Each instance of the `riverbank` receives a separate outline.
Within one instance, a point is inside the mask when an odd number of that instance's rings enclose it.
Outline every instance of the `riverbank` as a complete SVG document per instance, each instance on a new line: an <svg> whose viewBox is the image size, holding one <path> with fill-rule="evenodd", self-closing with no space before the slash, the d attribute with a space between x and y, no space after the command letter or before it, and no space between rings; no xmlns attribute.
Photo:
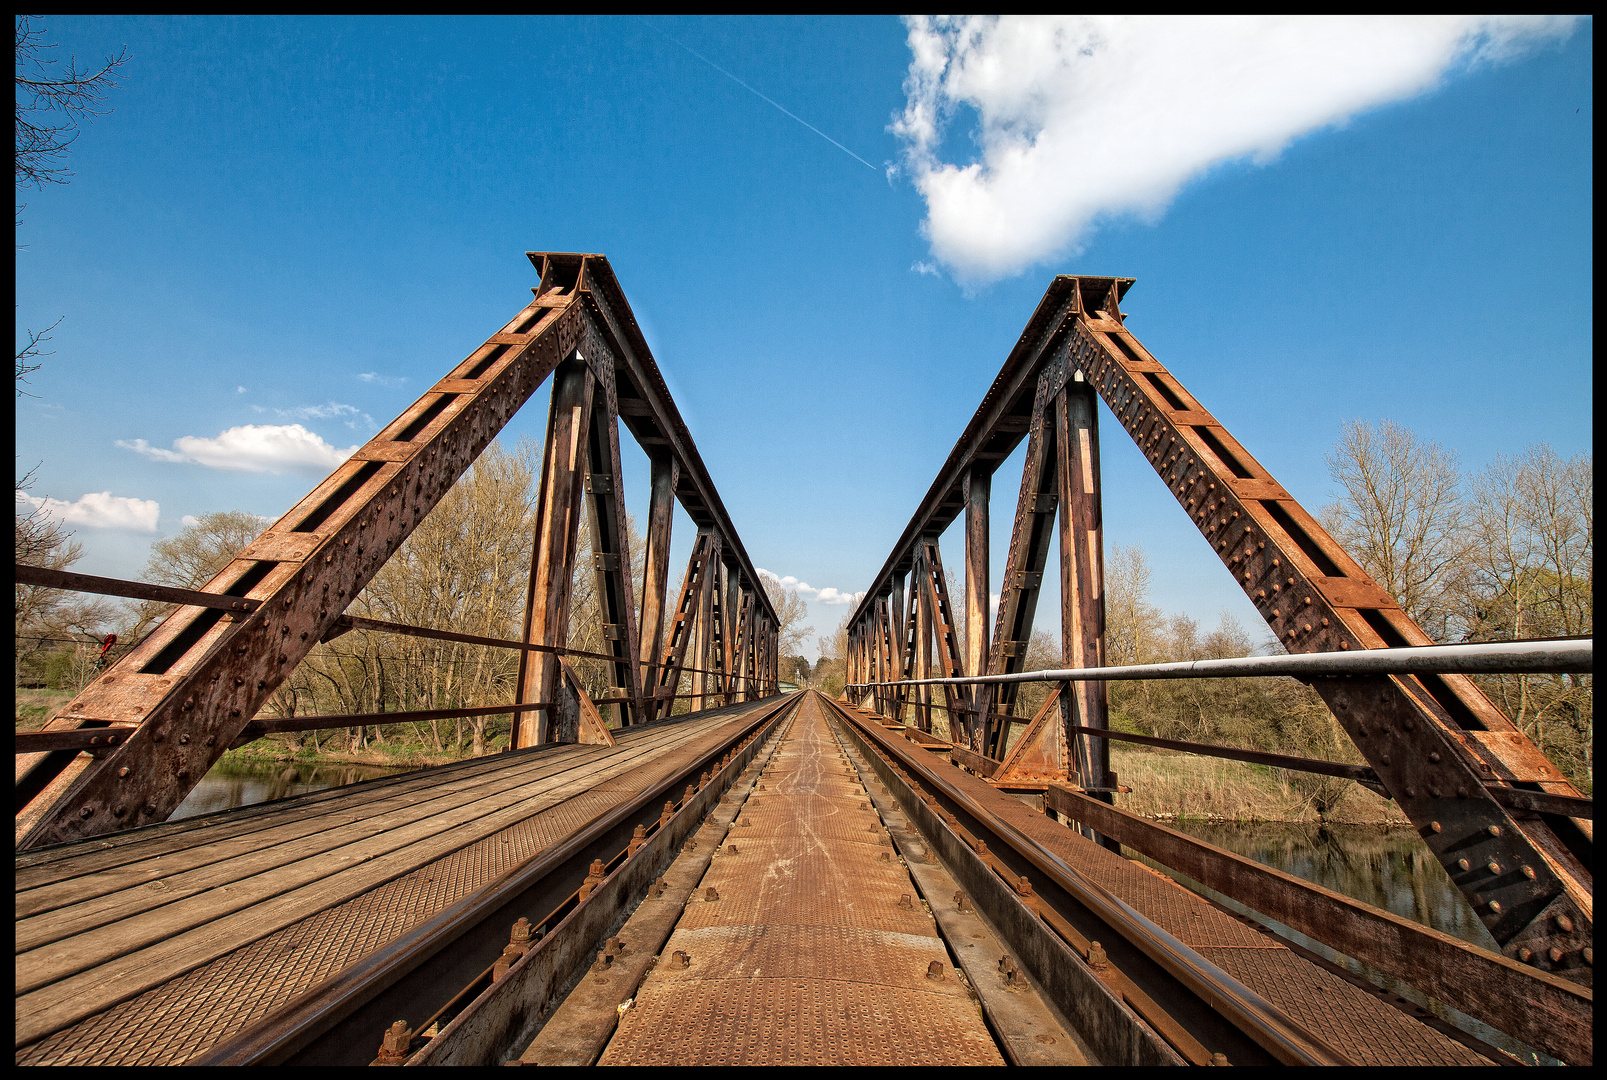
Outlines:
<svg viewBox="0 0 1607 1080"><path fill-rule="evenodd" d="M1133 788L1131 793L1115 795L1117 807L1153 820L1166 821L1189 820L1209 822L1374 825L1406 825L1410 823L1394 803L1353 782L1246 763L1165 751L1134 750L1115 745L1110 750L1111 766L1121 786Z"/></svg>
<svg viewBox="0 0 1607 1080"><path fill-rule="evenodd" d="M366 748L356 751L344 751L325 749L315 752L309 742L300 746L270 737L227 751L213 767L249 766L279 763L313 766L357 765L390 768L415 768L448 764L462 759L468 755L434 751L428 747L411 744L369 743Z"/></svg>

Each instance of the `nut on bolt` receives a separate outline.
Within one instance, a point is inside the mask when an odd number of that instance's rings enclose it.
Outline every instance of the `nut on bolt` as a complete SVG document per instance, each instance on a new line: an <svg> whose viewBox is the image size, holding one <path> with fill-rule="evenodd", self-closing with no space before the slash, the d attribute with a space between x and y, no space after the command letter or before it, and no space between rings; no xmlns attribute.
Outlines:
<svg viewBox="0 0 1607 1080"><path fill-rule="evenodd" d="M684 969L690 966L691 958L691 954L678 950L673 953L670 959L669 966L674 969Z"/></svg>
<svg viewBox="0 0 1607 1080"><path fill-rule="evenodd" d="M582 901L586 900L604 880L606 875L605 867L601 859L595 859L591 865L590 870L579 891L578 899Z"/></svg>
<svg viewBox="0 0 1607 1080"><path fill-rule="evenodd" d="M407 1060L412 1034L405 1021L398 1020L389 1027L384 1035L378 1057L370 1064L382 1066L400 1066Z"/></svg>
<svg viewBox="0 0 1607 1080"><path fill-rule="evenodd" d="M929 963L926 973L926 978L933 981L942 981L944 978L944 969L943 965L940 961L934 960Z"/></svg>

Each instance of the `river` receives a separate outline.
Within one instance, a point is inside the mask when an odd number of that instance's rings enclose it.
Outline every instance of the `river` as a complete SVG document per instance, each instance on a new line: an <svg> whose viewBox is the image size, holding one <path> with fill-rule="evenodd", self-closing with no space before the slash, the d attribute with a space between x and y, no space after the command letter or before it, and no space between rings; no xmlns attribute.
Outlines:
<svg viewBox="0 0 1607 1080"><path fill-rule="evenodd" d="M238 807L248 806L353 783L410 772L412 768L343 764L312 764L288 762L255 764L220 763L212 768L168 819L177 820Z"/></svg>

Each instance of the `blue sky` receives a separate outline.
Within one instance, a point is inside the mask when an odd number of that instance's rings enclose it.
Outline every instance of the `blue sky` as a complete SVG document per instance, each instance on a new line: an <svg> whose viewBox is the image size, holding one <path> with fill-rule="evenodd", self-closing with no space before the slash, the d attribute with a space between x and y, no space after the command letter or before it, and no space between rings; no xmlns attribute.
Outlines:
<svg viewBox="0 0 1607 1080"><path fill-rule="evenodd" d="M336 450L361 443L521 307L534 280L526 249L601 251L610 257L754 564L821 589L861 590L880 566L1055 272L1130 275L1130 328L1310 510L1334 498L1324 461L1345 421L1391 419L1458 451L1469 470L1542 439L1566 455L1591 446L1592 23L1548 27L1504 48L1455 54L1386 23L1353 26L1358 47L1386 38L1406 76L1258 129L1287 93L1227 102L1241 129L1175 132L1177 110L1231 92L1202 70L1101 97L1024 59L1003 67L1027 87L956 83L934 92L944 120L919 157L893 123L919 103L908 26L894 19L259 20L48 18L42 25L83 63L128 46L124 86L71 150L71 184L28 192L17 258L17 332L63 319L17 410L17 472L41 462L32 495L74 505L85 571L135 577L155 537L175 534L185 516L232 508L276 517L317 481L310 473L242 471L170 459L236 428L299 425ZM1258 618L1117 425L1104 425L1106 545L1142 542L1154 570L1155 602L1212 624L1227 609L1258 634ZM1011 187L1011 141L1025 129L1067 153ZM995 562L1004 555L1020 462L995 477ZM989 183L944 195L931 179L973 163ZM539 437L546 404L538 394L504 435ZM999 58L1043 46L1035 24L1018 43L984 25ZM630 506L645 512L645 463L629 456ZM690 52L695 50L846 148L802 125ZM848 609L814 601L813 626L828 632ZM1109 57L1147 55L1111 29ZM1103 107L1137 118L1088 128ZM944 548L958 568L958 534Z"/></svg>

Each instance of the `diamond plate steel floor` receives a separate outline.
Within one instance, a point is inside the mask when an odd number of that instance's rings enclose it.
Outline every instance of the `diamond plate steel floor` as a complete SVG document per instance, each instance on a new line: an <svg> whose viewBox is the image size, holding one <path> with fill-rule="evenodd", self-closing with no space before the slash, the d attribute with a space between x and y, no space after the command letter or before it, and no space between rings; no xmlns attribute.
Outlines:
<svg viewBox="0 0 1607 1080"><path fill-rule="evenodd" d="M1004 1063L969 990L958 977L943 942L854 771L849 767L817 701L806 699L663 950L663 959L648 976L598 1064L610 1065L1000 1065ZM678 951L691 957L684 968L673 957Z"/></svg>

